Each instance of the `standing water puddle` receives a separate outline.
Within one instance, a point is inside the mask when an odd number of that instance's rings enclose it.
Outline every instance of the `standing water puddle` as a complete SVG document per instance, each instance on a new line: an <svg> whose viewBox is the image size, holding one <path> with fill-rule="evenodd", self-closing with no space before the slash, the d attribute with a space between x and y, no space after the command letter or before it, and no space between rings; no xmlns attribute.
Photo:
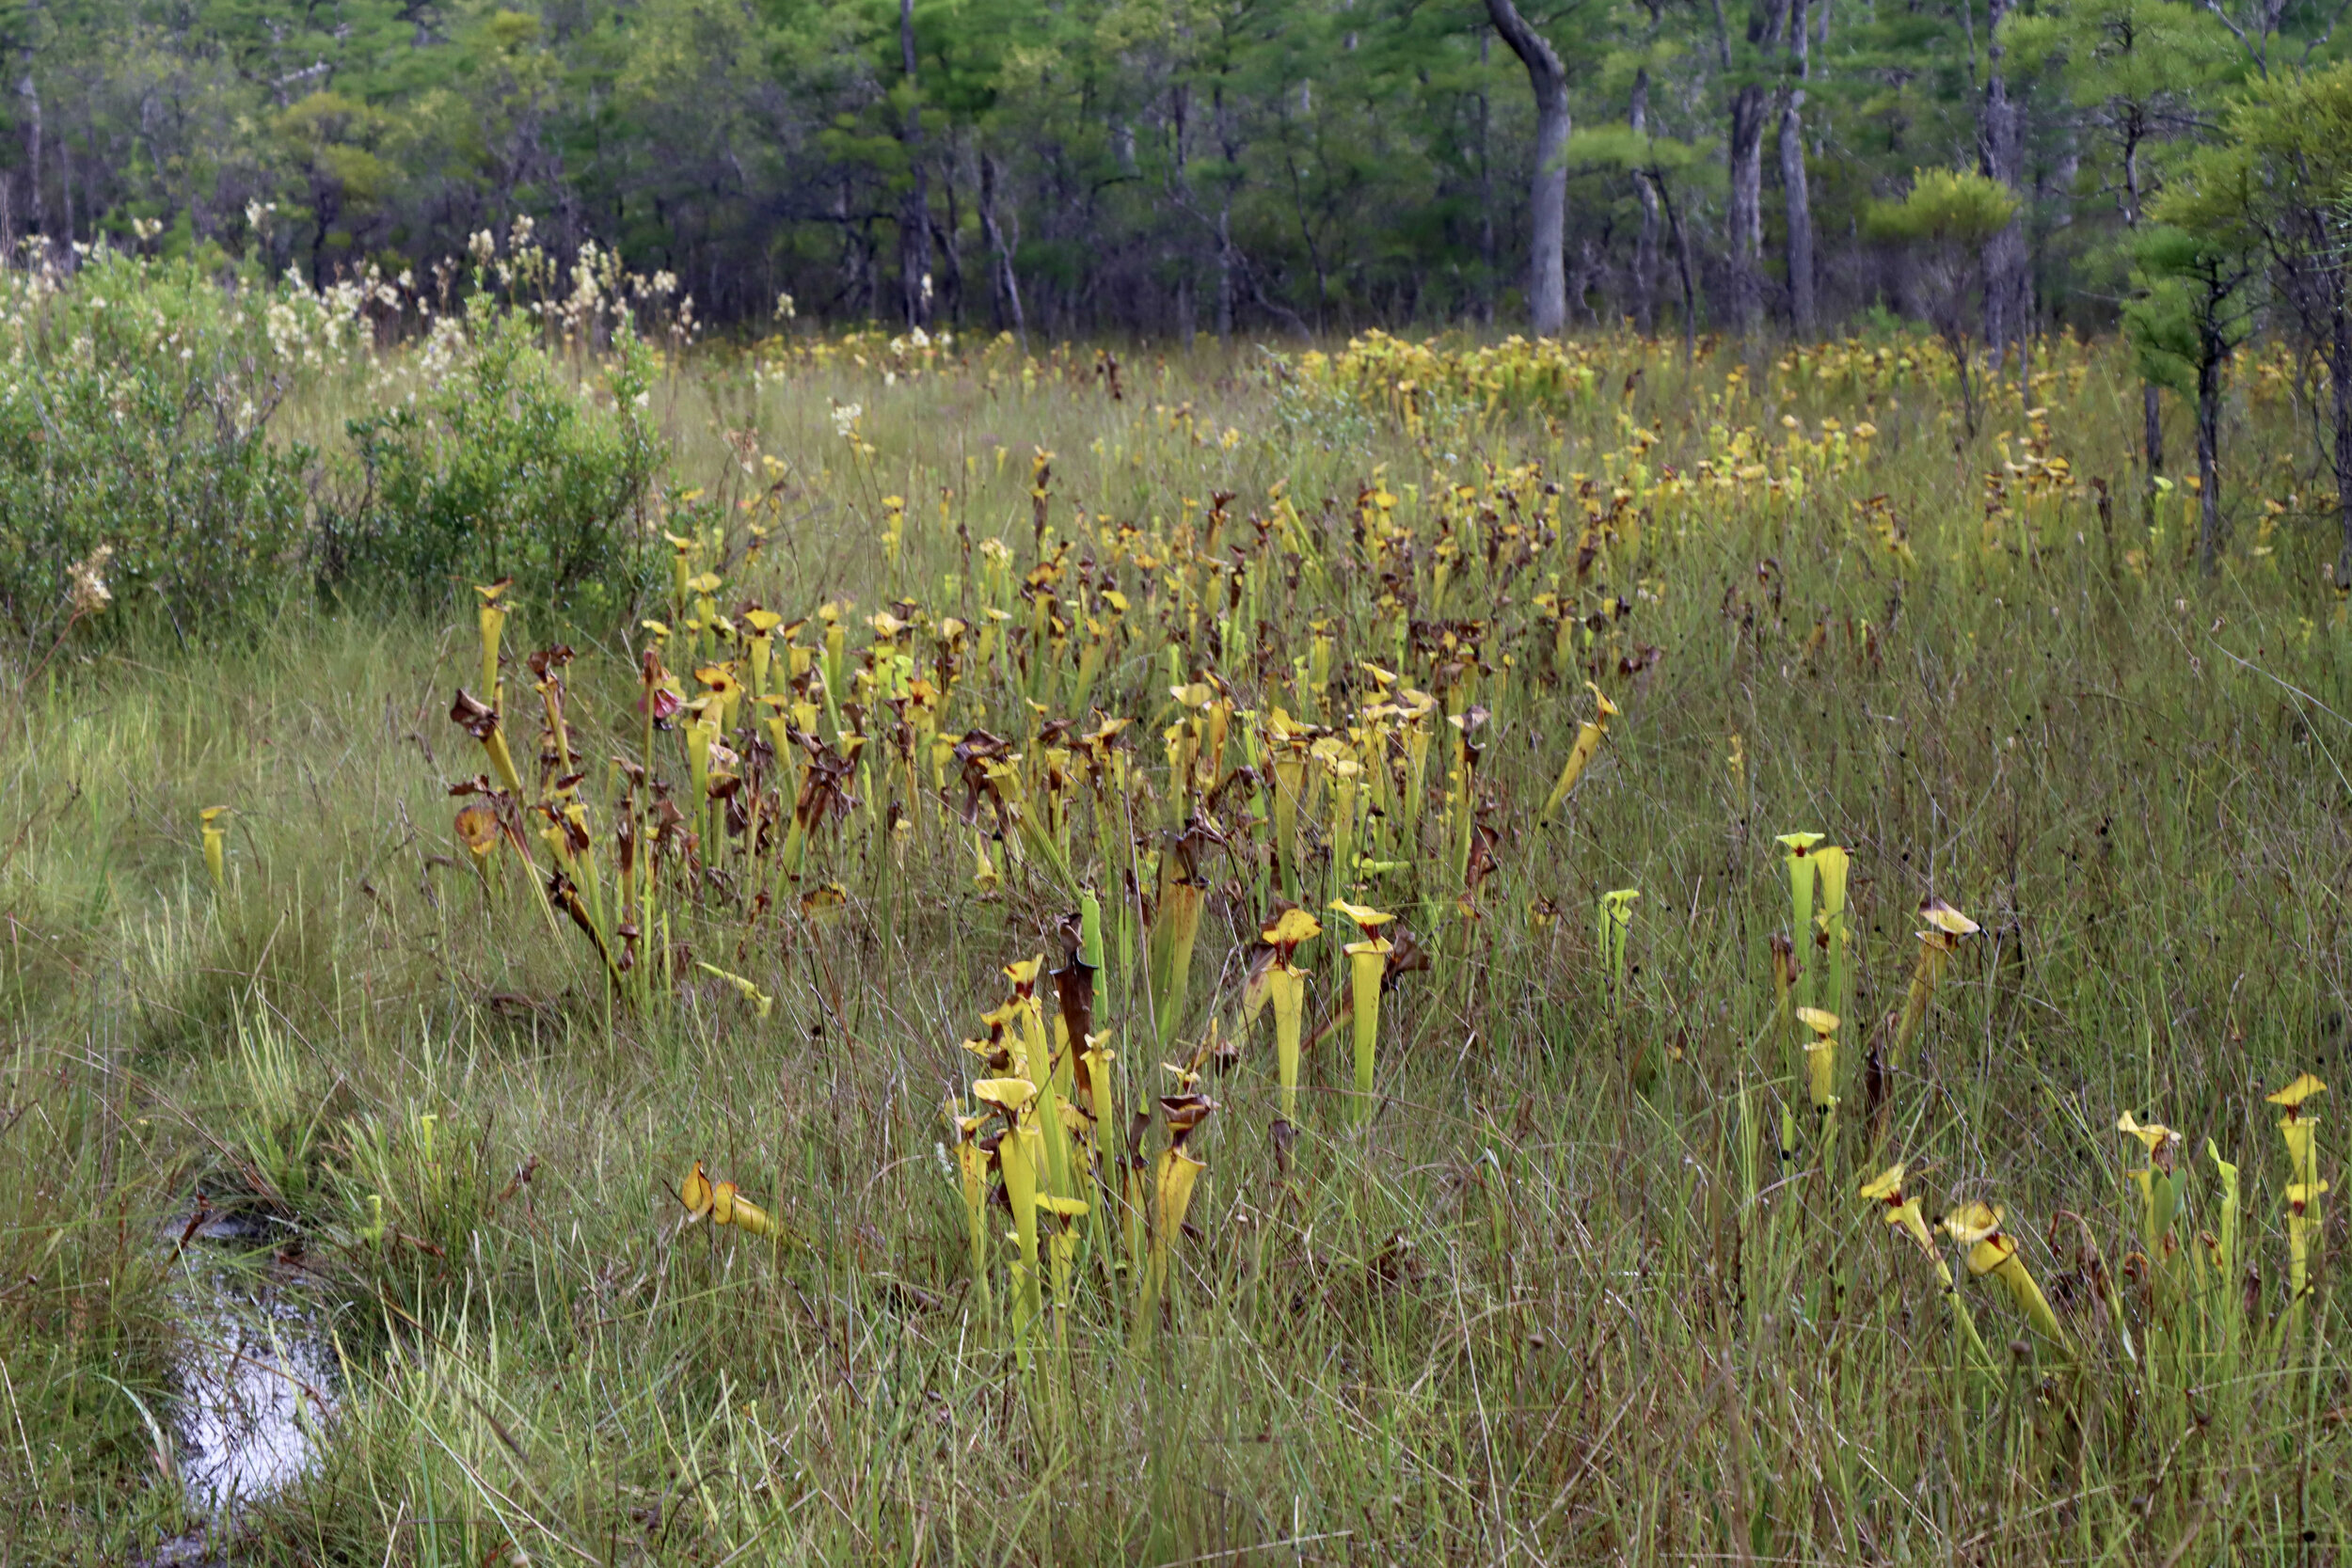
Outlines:
<svg viewBox="0 0 2352 1568"><path fill-rule="evenodd" d="M151 1568L216 1560L215 1555L240 1510L299 1479L317 1458L322 1432L334 1415L338 1368L318 1307L294 1270L272 1259L271 1249L295 1239L292 1231L268 1219L214 1212L186 1231L172 1294L181 1321L173 1426L179 1474L190 1511L209 1516L213 1524L162 1544L148 1561ZM236 1264L226 1260L230 1253L246 1255Z"/></svg>

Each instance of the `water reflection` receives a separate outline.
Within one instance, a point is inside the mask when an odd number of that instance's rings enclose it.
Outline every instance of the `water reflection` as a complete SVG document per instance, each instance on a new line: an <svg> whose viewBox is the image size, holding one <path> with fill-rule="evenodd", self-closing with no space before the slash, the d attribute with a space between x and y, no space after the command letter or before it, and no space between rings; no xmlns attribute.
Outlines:
<svg viewBox="0 0 2352 1568"><path fill-rule="evenodd" d="M181 1481L191 1508L221 1521L301 1477L316 1458L321 1433L334 1414L336 1366L316 1300L304 1285L297 1235L263 1216L215 1212L205 1207L176 1234L180 1266L173 1296L181 1318L175 1422Z"/></svg>
<svg viewBox="0 0 2352 1568"><path fill-rule="evenodd" d="M318 1433L332 1412L333 1360L324 1342L313 1306L290 1298L281 1289L222 1271L188 1279L181 1291L183 1318L178 1433L183 1449L181 1474L192 1506L218 1515L276 1491L303 1474L315 1456Z"/></svg>

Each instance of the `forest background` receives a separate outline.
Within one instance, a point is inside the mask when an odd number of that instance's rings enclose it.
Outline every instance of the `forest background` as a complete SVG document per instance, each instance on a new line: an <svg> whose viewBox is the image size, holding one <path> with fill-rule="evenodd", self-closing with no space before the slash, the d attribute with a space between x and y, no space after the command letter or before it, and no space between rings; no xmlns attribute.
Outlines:
<svg viewBox="0 0 2352 1568"><path fill-rule="evenodd" d="M1470 0L556 0L530 10L430 0L49 0L10 6L0 26L8 87L0 114L0 236L246 260L319 285L374 267L389 277L462 254L471 234L529 215L559 256L594 239L642 271L671 273L706 321L769 319L778 312L1058 334L1283 335L1450 323L1715 330L1778 322L1799 337L1878 311L1931 316L1948 282L1870 220L1924 168L1975 169L2019 198L1969 289L1995 348L2033 328L2106 326L2145 284L2128 244L2185 161L2229 140L2232 104L2326 71L2344 50L2329 0L2076 0L2036 6L1804 0L1486 5ZM1528 291L1530 239L1559 232L1560 283Z"/></svg>

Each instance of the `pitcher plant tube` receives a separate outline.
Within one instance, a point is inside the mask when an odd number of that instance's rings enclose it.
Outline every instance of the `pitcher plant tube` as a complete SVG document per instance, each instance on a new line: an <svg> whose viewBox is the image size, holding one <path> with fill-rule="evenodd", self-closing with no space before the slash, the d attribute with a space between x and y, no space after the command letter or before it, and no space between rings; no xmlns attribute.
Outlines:
<svg viewBox="0 0 2352 1568"><path fill-rule="evenodd" d="M2299 1308L2311 1288L2310 1259L2321 1228L2320 1198L2330 1189L2318 1174L2315 1135L2318 1118L2307 1108L2311 1100L2328 1087L2315 1074L2305 1071L2283 1088L2266 1097L2266 1101L2280 1107L2280 1132L2287 1147L2291 1175L2286 1196L2290 1256L2290 1301Z"/></svg>
<svg viewBox="0 0 2352 1568"><path fill-rule="evenodd" d="M1362 939L1343 948L1349 965L1357 1119L1368 1119L1376 1107L1375 1094L1377 1039L1382 990L1394 947L1380 932L1394 918L1389 912L1336 899L1330 907L1349 918L1360 931Z"/></svg>
<svg viewBox="0 0 2352 1568"><path fill-rule="evenodd" d="M1858 1195L1862 1199L1881 1205L1884 1223L1909 1239L1934 1269L1939 1288L1952 1314L1955 1332L1980 1362L1990 1361L1966 1304L1960 1294L1952 1270L1935 1242L1923 1216L1921 1198L1903 1191L1907 1166L1899 1163L1861 1184Z"/></svg>
<svg viewBox="0 0 2352 1568"><path fill-rule="evenodd" d="M2060 1350L2071 1353L2073 1345L2043 1293L2019 1256L2016 1241L2002 1230L2003 1213L1997 1207L1979 1200L1967 1203L1945 1216L1939 1227L1959 1244L1967 1248L1966 1262L1972 1277L1995 1276L2008 1290L2015 1305L2042 1337Z"/></svg>

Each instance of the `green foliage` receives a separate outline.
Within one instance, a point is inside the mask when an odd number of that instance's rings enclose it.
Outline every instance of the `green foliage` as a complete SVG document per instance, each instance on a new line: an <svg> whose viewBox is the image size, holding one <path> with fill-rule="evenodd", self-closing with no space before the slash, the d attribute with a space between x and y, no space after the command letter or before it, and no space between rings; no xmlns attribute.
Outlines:
<svg viewBox="0 0 2352 1568"><path fill-rule="evenodd" d="M2199 363L2203 350L2201 325L2204 308L2200 284L2218 260L2212 245L2189 230L2168 224L2153 226L2140 235L2131 250L2143 288L2124 308L2125 331L2143 378L2191 399L2197 397Z"/></svg>
<svg viewBox="0 0 2352 1568"><path fill-rule="evenodd" d="M523 595L591 622L626 610L645 579L644 506L661 456L646 410L654 366L650 351L624 325L600 388L574 377L541 347L532 319L477 295L469 304L462 333L445 329L427 352L450 356L426 393L413 404L349 421L355 453L342 497L321 510L319 576L331 588L404 592L427 603L470 583L512 576Z"/></svg>
<svg viewBox="0 0 2352 1568"><path fill-rule="evenodd" d="M2253 169L2246 142L2235 141L2194 154L2151 209L2157 220L2136 237L2130 252L2144 296L2126 307L2125 325L2150 380L2170 387L2192 386L2201 358L2223 356L2250 331L2256 299L2248 286L2255 277L2262 241Z"/></svg>
<svg viewBox="0 0 2352 1568"><path fill-rule="evenodd" d="M2127 303L2124 314L2126 332L2141 378L2191 400L2196 396L2199 341L2193 300L2185 284L2177 277L2154 278L2139 296Z"/></svg>
<svg viewBox="0 0 2352 1568"><path fill-rule="evenodd" d="M1901 201L1873 203L1865 227L1871 238L1890 242L1968 247L1979 247L2006 227L2018 211L2018 197L2009 187L1974 170L1929 169L1917 171L1912 188Z"/></svg>
<svg viewBox="0 0 2352 1568"><path fill-rule="evenodd" d="M781 292L816 316L908 320L924 313L906 231L918 174L926 190L934 287L927 326L1012 325L1001 258L1009 253L1030 323L1055 330L1389 326L1404 321L1499 321L1524 260L1534 114L1524 73L1473 4L1307 5L1298 0L916 1L910 66L894 3L590 0L549 8L350 0L321 9L273 0L90 0L25 9L8 151L16 230L87 241L102 233L175 256L211 245L321 286L376 259L389 276L463 253L471 235L531 214L563 254L591 232L643 268L691 278L703 320L764 320ZM2058 0L2010 7L1991 40L1963 8L1806 6L1801 57L1787 3L1709 8L1555 0L1524 8L1567 65L1576 136L1569 162L1580 293L1604 319L1667 292L1686 241L1697 277L1734 259L1731 114L1772 144L1782 102L1798 88L1819 279L1832 319L1865 312L1888 281L1858 241L1872 203L1900 192L1914 166L1973 164L1984 153L1994 41L2019 145L1994 172L2033 191L2040 309L2087 325L2110 323L2122 268L2114 245L2187 148L2213 138L2233 88L2323 68L2348 44L2316 5L2199 7L2186 0ZM1766 274L1788 254L1788 216L1770 180L1759 214ZM1660 241L1660 197L1678 235Z"/></svg>
<svg viewBox="0 0 2352 1568"><path fill-rule="evenodd" d="M1603 125L1578 129L1570 135L1566 158L1570 169L1585 166L1629 171L1661 170L1679 173L1700 165L1708 150L1672 138L1642 135L1624 125Z"/></svg>
<svg viewBox="0 0 2352 1568"><path fill-rule="evenodd" d="M2065 0L2033 12L2012 12L2000 30L2013 66L2023 75L2054 69L2071 103L2100 115L2095 123L2110 139L2145 141L2167 136L2184 128L2177 123L2234 64L2234 46L2217 16L2179 0Z"/></svg>
<svg viewBox="0 0 2352 1568"><path fill-rule="evenodd" d="M45 275L10 275L0 317L9 358L0 376L0 612L17 634L40 637L68 617L73 567L111 551L101 575L117 601L106 625L155 618L185 637L216 630L278 600L301 539L307 452L272 444L266 427L281 388L262 312L225 292L191 263L144 263L101 255L66 289Z"/></svg>

